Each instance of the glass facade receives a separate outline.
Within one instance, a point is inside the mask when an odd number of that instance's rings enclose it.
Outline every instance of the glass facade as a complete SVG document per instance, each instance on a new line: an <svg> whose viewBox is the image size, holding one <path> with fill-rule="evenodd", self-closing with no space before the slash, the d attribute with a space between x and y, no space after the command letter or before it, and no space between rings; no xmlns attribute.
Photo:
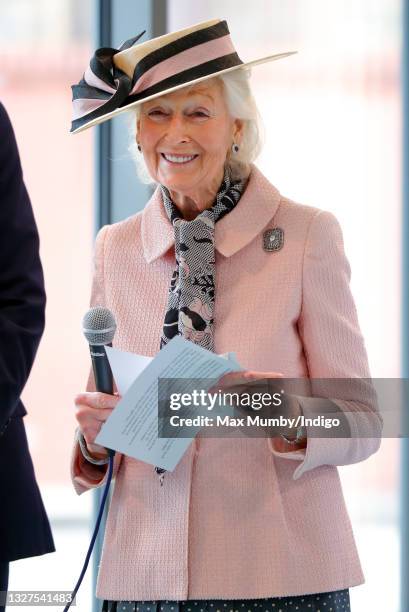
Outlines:
<svg viewBox="0 0 409 612"><path fill-rule="evenodd" d="M352 274L351 283L373 377L400 377L402 366L401 325L402 121L400 67L402 44L402 3L398 0L323 0L305 1L253 0L247 3L230 0L167 0L167 30L177 30L200 21L217 17L226 18L237 50L243 60L277 52L297 50L298 55L252 68L252 88L265 126L265 147L256 164L281 193L293 200L334 212L340 222ZM11 117L19 146L24 175L38 225L47 294L46 329L23 397L28 413L24 420L37 476L55 536L57 553L11 563L10 589L71 589L77 580L90 539L92 495L76 496L70 481L69 464L75 420L73 398L84 387L89 367L89 352L81 331L81 319L89 304L94 226L94 173L93 130L70 136L71 104L70 86L79 80L93 51L92 37L95 25L95 0L0 0L0 98ZM399 548L399 440L385 438L378 452L363 463L338 467L366 580L365 584L351 589L351 609L399 612ZM89 568L78 596L77 612L91 610L91 572ZM112 13L116 28L126 24L127 16L112 2ZM63 346L65 371L53 366ZM143 30L146 24L137 22L127 36Z"/></svg>

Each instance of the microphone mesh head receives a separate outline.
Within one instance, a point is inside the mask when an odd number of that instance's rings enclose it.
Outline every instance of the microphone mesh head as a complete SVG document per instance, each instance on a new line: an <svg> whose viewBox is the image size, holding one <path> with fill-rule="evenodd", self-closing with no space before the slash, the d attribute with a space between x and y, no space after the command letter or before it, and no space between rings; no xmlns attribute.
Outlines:
<svg viewBox="0 0 409 612"><path fill-rule="evenodd" d="M115 334L116 328L116 322L113 314L108 308L97 306L88 310L83 319L82 324L83 332L89 344L94 345L106 345L111 343Z"/></svg>

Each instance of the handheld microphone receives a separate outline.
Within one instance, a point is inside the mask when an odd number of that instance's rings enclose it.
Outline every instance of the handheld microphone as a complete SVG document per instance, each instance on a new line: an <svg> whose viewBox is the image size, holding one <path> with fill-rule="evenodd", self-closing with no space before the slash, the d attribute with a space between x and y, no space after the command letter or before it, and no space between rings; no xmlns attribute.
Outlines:
<svg viewBox="0 0 409 612"><path fill-rule="evenodd" d="M113 394L113 377L106 351L104 346L112 346L112 342L116 329L116 323L114 315L108 308L97 306L88 310L83 318L82 325L84 335L89 344L91 358L96 390L108 394ZM114 456L116 452L111 449L107 449L110 456Z"/></svg>
<svg viewBox="0 0 409 612"><path fill-rule="evenodd" d="M113 394L113 377L104 346L112 346L112 342L116 329L116 322L114 316L111 311L107 308L96 306L87 311L83 318L82 325L84 335L89 344L95 382L97 391L109 394Z"/></svg>
<svg viewBox="0 0 409 612"><path fill-rule="evenodd" d="M116 323L115 318L111 311L107 308L98 306L89 309L83 318L82 325L84 335L89 344L96 389L97 391L109 394L113 394L113 376L105 350L105 346L112 346L112 342L116 329ZM96 539L99 529L113 473L113 467L115 451L111 449L107 449L109 456L108 474L101 502L95 527L80 576L71 594L70 602L64 607L64 612L68 611L75 598L86 571Z"/></svg>

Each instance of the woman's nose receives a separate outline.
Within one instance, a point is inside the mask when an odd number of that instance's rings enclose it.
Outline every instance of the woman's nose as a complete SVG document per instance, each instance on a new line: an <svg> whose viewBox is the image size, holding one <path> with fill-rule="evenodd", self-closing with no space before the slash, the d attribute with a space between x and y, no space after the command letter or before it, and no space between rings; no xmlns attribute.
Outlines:
<svg viewBox="0 0 409 612"><path fill-rule="evenodd" d="M175 114L172 118L168 125L167 134L168 139L172 142L179 143L188 142L192 139L190 137L187 123L184 118L180 116Z"/></svg>

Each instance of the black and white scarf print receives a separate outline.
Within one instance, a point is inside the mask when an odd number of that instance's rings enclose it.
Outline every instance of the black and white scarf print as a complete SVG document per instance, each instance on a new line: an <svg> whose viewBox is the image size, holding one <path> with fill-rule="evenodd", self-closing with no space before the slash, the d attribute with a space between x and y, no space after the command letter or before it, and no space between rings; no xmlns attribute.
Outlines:
<svg viewBox="0 0 409 612"><path fill-rule="evenodd" d="M174 336L179 335L209 350L214 352L213 332L215 292L215 269L214 224L231 211L237 204L245 188L248 179L233 181L227 167L223 179L212 207L204 210L193 220L185 220L172 200L168 189L164 185L160 186L164 206L175 232L175 248L176 266L171 279L160 347L161 350ZM158 467L154 468L160 476L160 484L163 485L165 469Z"/></svg>

